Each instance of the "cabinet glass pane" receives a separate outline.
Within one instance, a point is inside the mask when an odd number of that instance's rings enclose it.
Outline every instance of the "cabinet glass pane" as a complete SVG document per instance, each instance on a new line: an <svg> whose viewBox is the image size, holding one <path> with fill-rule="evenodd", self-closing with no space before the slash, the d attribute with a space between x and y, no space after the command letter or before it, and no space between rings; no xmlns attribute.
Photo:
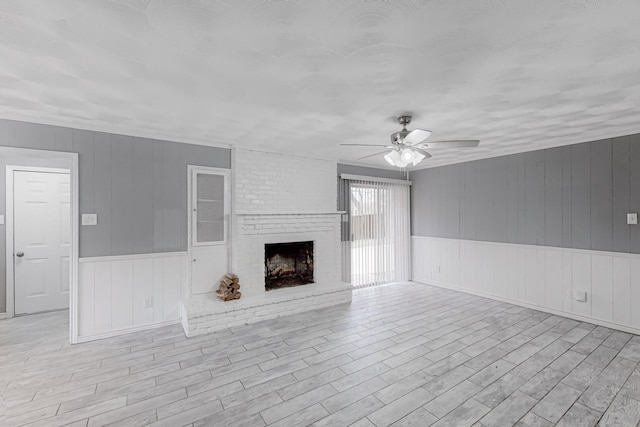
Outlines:
<svg viewBox="0 0 640 427"><path fill-rule="evenodd" d="M196 207L198 215L196 220L199 222L206 222L211 221L222 220L224 216L224 205L223 201L203 201L199 200Z"/></svg>
<svg viewBox="0 0 640 427"><path fill-rule="evenodd" d="M224 240L224 222L202 222L197 224L197 233L199 243L220 241Z"/></svg>
<svg viewBox="0 0 640 427"><path fill-rule="evenodd" d="M217 242L224 241L225 237L224 220L225 205L224 198L224 177L220 175L202 173L198 173L196 178L196 213L195 217L196 239L198 243Z"/></svg>
<svg viewBox="0 0 640 427"><path fill-rule="evenodd" d="M220 175L197 173L197 200L223 200L224 194L224 177Z"/></svg>

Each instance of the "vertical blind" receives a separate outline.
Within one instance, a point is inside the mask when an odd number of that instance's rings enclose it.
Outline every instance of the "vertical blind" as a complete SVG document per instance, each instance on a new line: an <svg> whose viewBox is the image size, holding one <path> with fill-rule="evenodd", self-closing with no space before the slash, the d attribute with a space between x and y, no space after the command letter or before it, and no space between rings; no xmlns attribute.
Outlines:
<svg viewBox="0 0 640 427"><path fill-rule="evenodd" d="M408 185L372 181L350 180L340 186L341 198L348 198L348 224L343 224L343 254L350 254L345 259L349 265L343 265L344 280L349 281L355 286L366 286L408 280L410 275L410 224L409 201L410 193Z"/></svg>

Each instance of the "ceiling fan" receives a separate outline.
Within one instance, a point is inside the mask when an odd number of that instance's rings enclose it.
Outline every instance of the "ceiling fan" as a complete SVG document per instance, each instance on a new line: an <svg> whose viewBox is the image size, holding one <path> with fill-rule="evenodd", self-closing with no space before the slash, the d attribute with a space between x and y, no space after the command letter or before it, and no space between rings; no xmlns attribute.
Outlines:
<svg viewBox="0 0 640 427"><path fill-rule="evenodd" d="M397 122L404 128L400 131L390 134L391 141L391 145L371 144L354 144L344 143L339 145L346 146L359 146L384 147L391 150L387 150L362 157L357 160L360 160L386 153L384 158L390 165L404 168L411 164L415 166L423 160L432 157L425 149L439 147L473 147L478 146L480 140L451 140L426 142L427 138L431 135L431 131L422 129L407 130L405 127L411 123L412 117L408 115L398 116Z"/></svg>

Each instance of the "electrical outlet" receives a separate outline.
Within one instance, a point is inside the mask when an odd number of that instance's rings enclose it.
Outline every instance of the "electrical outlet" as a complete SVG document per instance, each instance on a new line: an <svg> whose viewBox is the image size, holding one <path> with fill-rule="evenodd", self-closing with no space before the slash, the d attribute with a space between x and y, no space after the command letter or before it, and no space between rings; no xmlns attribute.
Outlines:
<svg viewBox="0 0 640 427"><path fill-rule="evenodd" d="M152 308L153 306L153 297L145 297L143 300L144 309L145 308Z"/></svg>
<svg viewBox="0 0 640 427"><path fill-rule="evenodd" d="M630 225L634 225L638 224L638 214L636 213L627 213L627 224Z"/></svg>
<svg viewBox="0 0 640 427"><path fill-rule="evenodd" d="M575 290L573 292L573 297L575 301L582 302L586 302L587 300L587 291Z"/></svg>

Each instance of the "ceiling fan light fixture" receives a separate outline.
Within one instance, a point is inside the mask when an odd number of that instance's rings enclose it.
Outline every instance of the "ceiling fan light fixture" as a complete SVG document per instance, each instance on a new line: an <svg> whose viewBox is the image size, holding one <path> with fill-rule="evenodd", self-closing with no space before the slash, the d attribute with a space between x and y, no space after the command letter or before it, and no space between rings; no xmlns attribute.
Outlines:
<svg viewBox="0 0 640 427"><path fill-rule="evenodd" d="M395 166L395 161L392 157L392 153L395 153L395 151L392 151L383 156L384 158L391 166Z"/></svg>
<svg viewBox="0 0 640 427"><path fill-rule="evenodd" d="M403 148L401 156L403 161L408 162L406 163L411 163L414 161L415 155L414 151L413 151L409 148Z"/></svg>
<svg viewBox="0 0 640 427"><path fill-rule="evenodd" d="M395 149L387 153L384 157L385 159L390 165L403 168L407 166L412 162L411 160L407 161L403 156L404 152L397 149ZM411 158L413 161L413 154Z"/></svg>
<svg viewBox="0 0 640 427"><path fill-rule="evenodd" d="M415 166L420 163L420 162L426 158L426 156L417 151L414 151L413 161L412 162L413 166Z"/></svg>

